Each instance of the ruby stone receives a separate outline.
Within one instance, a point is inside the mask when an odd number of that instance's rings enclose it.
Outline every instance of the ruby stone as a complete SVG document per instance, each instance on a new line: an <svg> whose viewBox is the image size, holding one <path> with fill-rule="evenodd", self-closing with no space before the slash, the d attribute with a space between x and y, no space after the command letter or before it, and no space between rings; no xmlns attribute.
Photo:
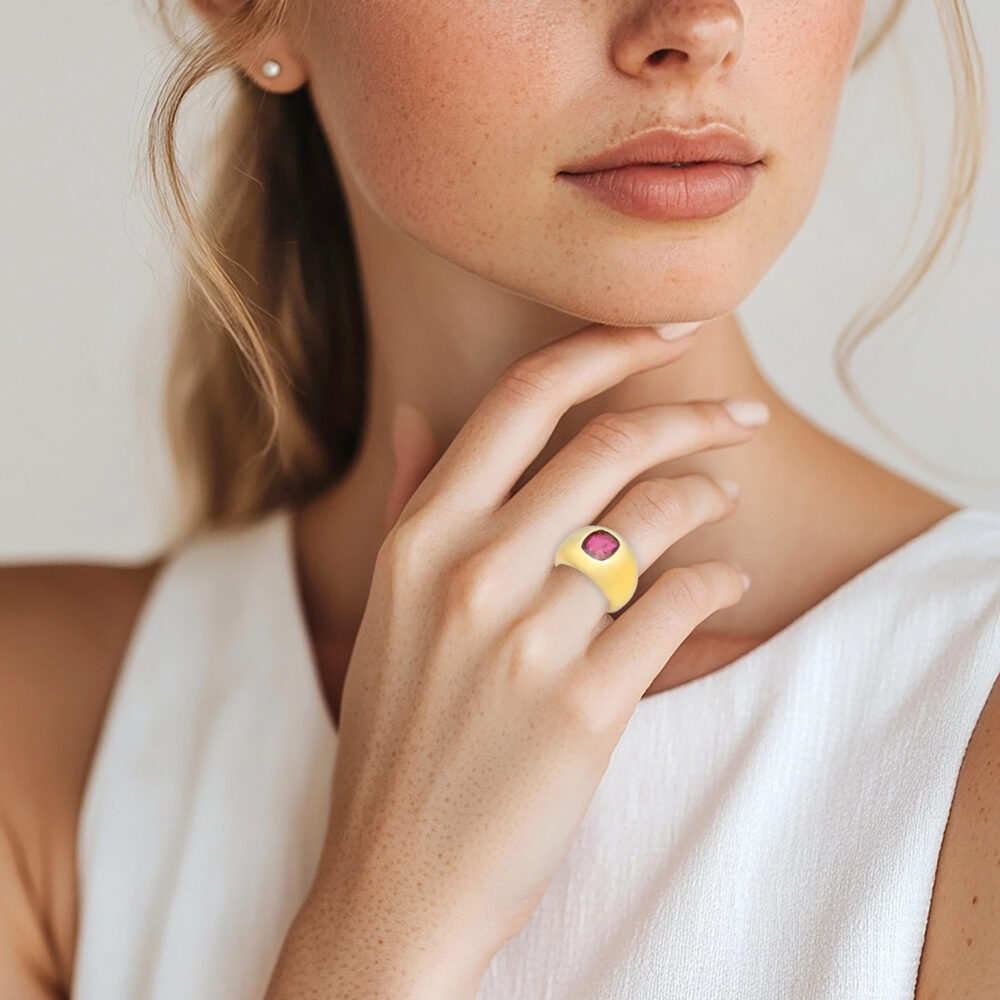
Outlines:
<svg viewBox="0 0 1000 1000"><path fill-rule="evenodd" d="M588 534L583 540L581 544L583 550L594 559L602 561L607 559L617 551L620 545L618 539L604 529L597 529Z"/></svg>

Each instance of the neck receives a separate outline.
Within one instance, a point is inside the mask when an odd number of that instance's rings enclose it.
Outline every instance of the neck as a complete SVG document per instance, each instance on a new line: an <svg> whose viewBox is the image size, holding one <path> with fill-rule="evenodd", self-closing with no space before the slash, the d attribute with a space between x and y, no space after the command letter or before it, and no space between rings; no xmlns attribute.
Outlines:
<svg viewBox="0 0 1000 1000"><path fill-rule="evenodd" d="M738 509L721 522L703 525L671 547L640 579L634 600L668 567L717 558L733 559L746 568L754 583L749 593L735 606L718 611L692 634L686 648L702 662L706 645L733 651L729 658L763 640L848 577L955 507L881 467L822 431L790 406L760 375L736 319L731 314L704 324L695 334L695 343L678 362L627 379L611 390L570 410L529 471L532 475L596 413L676 400L748 396L763 399L771 409L771 421L740 447L699 452L649 469L641 478L703 472L736 480L741 489ZM375 556L388 530L372 512L384 510L393 474L389 428L395 402L405 400L423 409L433 424L439 455L513 356L459 351L448 357L447 374L436 374L426 355L424 374L408 363L405 337L400 337L387 363L384 350L375 352L370 413L357 459L343 478L304 508L299 515L299 555L307 613L319 648L339 648L355 634L366 603Z"/></svg>
<svg viewBox="0 0 1000 1000"><path fill-rule="evenodd" d="M956 507L885 469L821 430L781 398L760 372L735 315L728 311L698 328L692 345L678 361L628 378L610 390L569 410L546 446L525 474L528 479L596 413L693 398L753 397L766 401L772 420L743 445L698 453L651 468L642 478L699 472L728 477L740 484L739 508L720 522L702 526L672 546L641 576L634 600L668 567L716 558L733 559L746 568L754 584L739 604L716 612L692 634L685 647L711 641L739 649L767 637L844 580ZM356 458L344 476L297 515L296 546L304 605L320 656L325 648L340 651L353 640L365 606L375 557L387 530L379 515L385 509L393 475L390 429L396 403L407 402L424 412L440 455L510 362L586 324L583 320L512 293L426 250L378 222L348 182L368 315L369 364L364 432ZM691 316L622 318L621 325L689 320Z"/></svg>

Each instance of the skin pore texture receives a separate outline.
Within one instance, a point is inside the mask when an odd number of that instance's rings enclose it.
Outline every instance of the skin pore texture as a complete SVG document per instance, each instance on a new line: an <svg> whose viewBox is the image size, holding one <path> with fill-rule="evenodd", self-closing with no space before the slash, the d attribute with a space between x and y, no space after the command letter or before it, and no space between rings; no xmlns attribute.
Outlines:
<svg viewBox="0 0 1000 1000"><path fill-rule="evenodd" d="M262 87L279 92L308 86L339 170L352 217L369 319L371 369L363 444L348 474L296 515L296 562L304 607L335 720L349 651L366 603L375 555L388 527L371 512L385 510L394 477L390 422L398 402L413 404L425 419L409 442L425 472L512 361L592 321L621 326L704 320L690 349L677 362L635 376L568 412L522 483L599 412L698 398L751 397L767 401L773 417L747 444L700 453L650 468L643 478L696 471L729 477L741 486L738 509L720 522L700 526L668 549L640 578L635 601L667 567L718 558L734 559L754 581L740 603L714 613L683 642L646 695L718 669L774 634L850 578L957 507L893 473L823 431L778 395L758 368L733 310L749 295L801 227L823 176L842 92L860 30L864 0L634 0L354 0L313 0L310 10L296 6L287 30L246 55L246 70ZM556 178L559 171L634 134L657 127L695 128L721 121L751 136L763 151L764 168L748 198L721 217L657 223L621 215ZM278 59L283 73L272 81L259 72L264 58Z"/></svg>

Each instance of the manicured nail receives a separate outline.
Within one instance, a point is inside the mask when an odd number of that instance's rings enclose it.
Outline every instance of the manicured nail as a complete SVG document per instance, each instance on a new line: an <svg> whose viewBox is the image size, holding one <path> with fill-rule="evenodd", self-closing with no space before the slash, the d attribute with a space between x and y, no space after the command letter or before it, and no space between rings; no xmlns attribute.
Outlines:
<svg viewBox="0 0 1000 1000"><path fill-rule="evenodd" d="M723 405L734 420L744 426L751 427L759 426L767 422L770 416L769 408L763 401L748 399L732 399L724 401Z"/></svg>
<svg viewBox="0 0 1000 1000"><path fill-rule="evenodd" d="M655 325L654 328L660 337L666 340L672 340L679 339L694 331L703 324L700 322L675 323L660 325Z"/></svg>
<svg viewBox="0 0 1000 1000"><path fill-rule="evenodd" d="M737 483L730 479L722 477L715 477L716 480L728 497L735 498L739 495L739 487Z"/></svg>

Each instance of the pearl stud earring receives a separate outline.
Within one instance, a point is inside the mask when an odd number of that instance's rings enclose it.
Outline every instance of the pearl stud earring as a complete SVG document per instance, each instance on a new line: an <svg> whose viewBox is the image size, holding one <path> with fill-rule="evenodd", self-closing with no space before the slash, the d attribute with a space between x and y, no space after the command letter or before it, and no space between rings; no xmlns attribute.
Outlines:
<svg viewBox="0 0 1000 1000"><path fill-rule="evenodd" d="M281 65L276 61L272 59L269 59L263 63L262 70L264 75L269 78L273 78L280 74L281 70Z"/></svg>

